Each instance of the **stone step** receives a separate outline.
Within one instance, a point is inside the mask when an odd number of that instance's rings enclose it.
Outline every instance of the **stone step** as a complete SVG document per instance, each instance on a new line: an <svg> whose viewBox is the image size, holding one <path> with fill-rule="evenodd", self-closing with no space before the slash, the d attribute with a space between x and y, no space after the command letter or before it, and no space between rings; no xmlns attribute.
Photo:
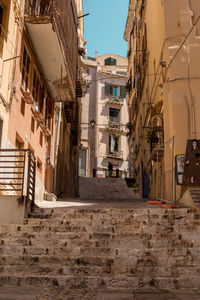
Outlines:
<svg viewBox="0 0 200 300"><path fill-rule="evenodd" d="M102 287L99 289L91 288L93 289L79 288L72 289L56 286L51 287L36 288L32 287L12 287L0 288L0 300L14 300L12 299L21 300L48 300L55 300L53 299L62 300L78 300L83 298L85 300L123 300L121 299L128 300L138 299L149 300L178 299L185 300L191 299L194 300L199 300L200 293L198 290L189 288L190 289L178 289L174 290L158 289L150 287L150 288L133 289L121 288L120 287L114 288Z"/></svg>
<svg viewBox="0 0 200 300"><path fill-rule="evenodd" d="M81 249L74 249L70 255L65 251L52 254L51 250L44 254L35 255L26 253L21 254L16 253L8 254L1 254L0 261L0 266L13 265L26 265L30 266L34 265L41 266L45 265L54 266L54 265L59 266L67 265L72 266L79 265L88 266L94 266L115 265L117 268L123 266L127 268L143 267L144 271L147 266L155 267L160 266L170 267L199 266L199 249L191 248L174 248L166 249L168 248L130 249L117 249L95 248L95 250L85 248Z"/></svg>
<svg viewBox="0 0 200 300"><path fill-rule="evenodd" d="M137 266L125 265L120 265L115 263L112 265L97 266L89 265L85 266L75 265L31 265L12 265L0 266L0 277L2 273L5 276L13 276L14 273L16 277L17 276L29 276L30 274L34 276L36 275L39 276L60 276L58 275L67 276L90 276L90 275L99 277L108 276L115 276L124 275L124 276L140 278L144 276L144 274L151 274L154 278L159 277L175 277L181 276L182 278L195 277L200 277L200 266L188 266L190 265L182 266L159 266L145 265L147 266L135 264Z"/></svg>
<svg viewBox="0 0 200 300"><path fill-rule="evenodd" d="M190 288L194 288L198 289L200 284L200 277L181 277L177 278L173 277L160 277L152 278L152 276L146 277L125 277L121 276L105 277L83 276L33 276L0 276L0 285L26 286L26 287L35 286L44 287L53 286L57 287L58 286L72 289L77 288L93 288L91 289L104 287L115 288L127 288L125 289L149 288L153 287L167 290L169 289Z"/></svg>
<svg viewBox="0 0 200 300"><path fill-rule="evenodd" d="M48 248L43 247L43 248L39 247L35 247L31 246L27 247L14 247L8 246L10 247L0 247L0 254L3 255L51 255L49 254L56 255L69 255L73 256L77 255L85 255L100 256L115 255L116 251L117 250L113 248L99 247L68 247Z"/></svg>
<svg viewBox="0 0 200 300"><path fill-rule="evenodd" d="M43 266L33 265L29 266L25 265L18 266L20 265L7 265L5 266L1 266L0 269L0 277L2 273L5 276L11 276L15 273L15 276L29 276L30 274L36 276L34 275L42 276L46 275L47 276L60 276L58 275L67 276L90 276L91 274L98 277L102 276L106 276L106 275L111 273L111 267L109 266L91 266L93 265L85 266L71 266L59 265L61 266L53 265L55 266L49 265Z"/></svg>
<svg viewBox="0 0 200 300"><path fill-rule="evenodd" d="M19 288L21 287L0 287L0 300L23 300L21 299L28 300L37 300L38 290L37 288L32 287L26 288L28 287Z"/></svg>
<svg viewBox="0 0 200 300"><path fill-rule="evenodd" d="M49 246L52 240L52 245L58 242L58 244L62 244L63 241L68 242L74 242L78 244L83 241L87 241L92 244L96 242L104 240L108 244L114 240L137 240L144 240L144 239L148 241L153 240L179 240L188 242L188 240L193 241L198 241L199 234L195 235L195 231L192 227L187 233L185 228L183 228L183 231L179 230L172 232L157 233L156 229L151 231L147 229L139 233L137 229L132 231L127 229L123 231L123 229L119 231L116 229L112 230L115 232L102 232L98 231L93 233L92 230L88 230L88 232L70 232L46 231L41 231L29 233L28 232L16 232L12 234L6 232L0 234L0 246L5 245L3 244L10 245L8 244L17 245L33 245L38 242L41 246L41 241L43 238L43 245L45 245L45 240Z"/></svg>

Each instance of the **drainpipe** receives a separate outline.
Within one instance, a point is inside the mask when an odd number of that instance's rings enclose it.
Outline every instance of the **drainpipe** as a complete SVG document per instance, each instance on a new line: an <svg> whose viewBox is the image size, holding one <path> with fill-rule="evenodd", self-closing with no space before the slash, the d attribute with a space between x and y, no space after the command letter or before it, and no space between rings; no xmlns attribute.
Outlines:
<svg viewBox="0 0 200 300"><path fill-rule="evenodd" d="M98 159L98 125L96 124L99 124L98 119L98 106L100 93L100 89L99 84L100 86L100 81L98 81L98 67L97 65L96 74L96 111L95 118L96 122L95 131L95 152L94 150L95 156L95 164L94 166L96 170L96 177L97 175ZM97 58L97 53L96 55L96 60Z"/></svg>
<svg viewBox="0 0 200 300"><path fill-rule="evenodd" d="M57 174L57 167L58 151L60 135L61 119L62 107L62 103L59 103L59 111L57 124L57 128L55 138L54 156L54 166L55 170L54 177L54 193L56 192L56 188Z"/></svg>

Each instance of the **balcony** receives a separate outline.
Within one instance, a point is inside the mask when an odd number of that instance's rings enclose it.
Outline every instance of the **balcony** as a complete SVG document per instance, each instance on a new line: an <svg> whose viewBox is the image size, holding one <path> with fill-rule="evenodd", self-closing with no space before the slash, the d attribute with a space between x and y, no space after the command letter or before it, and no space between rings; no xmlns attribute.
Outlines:
<svg viewBox="0 0 200 300"><path fill-rule="evenodd" d="M76 86L76 68L78 56L77 38L72 38L77 36L77 31L73 5L69 0L50 1L42 0L25 0L25 13L24 18L26 27L37 56L40 65L41 65L44 76L46 79L51 96L56 101L70 101L75 98Z"/></svg>
<svg viewBox="0 0 200 300"><path fill-rule="evenodd" d="M109 96L108 103L111 104L116 104L121 106L122 104L123 106L123 98L122 98L115 96Z"/></svg>
<svg viewBox="0 0 200 300"><path fill-rule="evenodd" d="M123 132L123 125L119 122L109 121L108 125L106 127L107 130L115 132Z"/></svg>
<svg viewBox="0 0 200 300"><path fill-rule="evenodd" d="M116 159L123 160L123 151L114 151L112 152L108 151L107 156L108 158L112 158Z"/></svg>
<svg viewBox="0 0 200 300"><path fill-rule="evenodd" d="M150 160L154 161L155 162L161 162L162 159L164 154L164 149L163 145L158 145L157 147L153 148L152 152L151 153Z"/></svg>

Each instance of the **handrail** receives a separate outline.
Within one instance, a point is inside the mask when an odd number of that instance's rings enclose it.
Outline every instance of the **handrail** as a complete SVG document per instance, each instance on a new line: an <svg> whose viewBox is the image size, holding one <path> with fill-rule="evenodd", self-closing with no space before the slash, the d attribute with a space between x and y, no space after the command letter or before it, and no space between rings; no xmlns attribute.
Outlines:
<svg viewBox="0 0 200 300"><path fill-rule="evenodd" d="M21 196L26 198L26 204L31 201L31 207L35 206L34 205L35 197L35 186L36 164L36 160L34 154L28 149L0 149L0 193L4 195L12 194Z"/></svg>

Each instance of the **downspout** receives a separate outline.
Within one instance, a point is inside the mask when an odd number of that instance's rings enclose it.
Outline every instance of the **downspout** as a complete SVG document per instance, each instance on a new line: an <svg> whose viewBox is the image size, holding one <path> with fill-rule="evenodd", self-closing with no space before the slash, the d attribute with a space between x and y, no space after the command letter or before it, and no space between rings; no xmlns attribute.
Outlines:
<svg viewBox="0 0 200 300"><path fill-rule="evenodd" d="M95 116L96 124L99 124L98 117L98 111L99 93L100 87L99 89L100 82L98 80L98 66L97 64L96 73L96 114ZM95 153L94 162L94 167L96 170L96 177L97 175L98 159L98 125L96 125L95 128L95 144L94 155Z"/></svg>
<svg viewBox="0 0 200 300"><path fill-rule="evenodd" d="M62 107L62 103L59 103L59 111L57 124L57 128L55 138L54 155L54 166L55 170L54 177L54 193L56 193L56 189L57 175L57 167L58 153L59 143L60 135L61 119Z"/></svg>

